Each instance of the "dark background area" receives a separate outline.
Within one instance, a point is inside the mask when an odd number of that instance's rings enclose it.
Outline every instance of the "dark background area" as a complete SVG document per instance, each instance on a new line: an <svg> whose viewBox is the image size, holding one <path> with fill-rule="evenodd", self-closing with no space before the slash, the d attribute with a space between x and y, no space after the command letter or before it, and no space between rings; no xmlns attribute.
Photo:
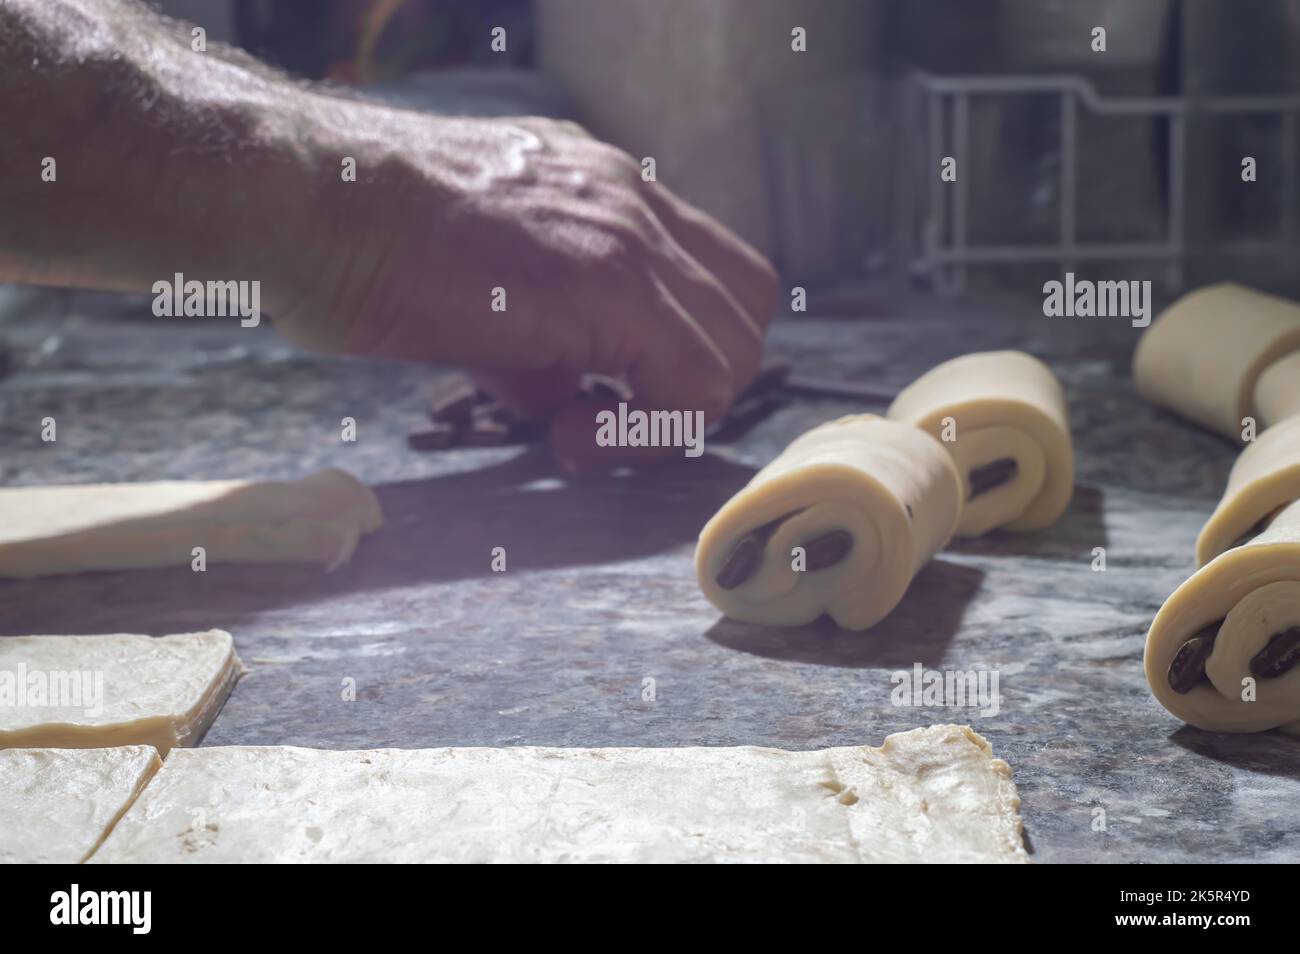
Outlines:
<svg viewBox="0 0 1300 954"><path fill-rule="evenodd" d="M904 283L932 284L936 267L923 252L933 210L916 200L937 172L937 159L908 140L925 122L909 79L917 70L946 75L1078 76L1107 98L1176 97L1193 103L1217 95L1288 95L1300 85L1300 0L679 0L670 4L625 0L167 0L159 6L300 76L356 85L420 109L482 115L529 113L569 116L637 155L653 155L679 192L714 213L775 259L790 283L853 299L889 297ZM1274 108L1247 115L1192 114L1187 123L1184 198L1176 255L1152 259L1119 254L1077 267L1111 277L1157 277L1169 292L1228 277L1293 292L1298 192L1285 178L1300 173L1296 125ZM970 138L960 159L968 183L967 240L972 245L1052 246L1062 209L1061 101L1047 94L975 96L970 101ZM1077 235L1079 242L1158 243L1171 241L1170 128L1161 118L1099 116L1081 107L1077 143ZM1063 258L1043 264L1009 263L968 268L964 290L1035 287L1068 264ZM791 54L788 34L795 25L807 29L808 52ZM1245 154L1257 158L1258 181L1242 182L1239 163ZM507 30L507 51L490 50L490 31L499 25ZM1106 52L1091 50L1091 30L1107 30Z"/></svg>

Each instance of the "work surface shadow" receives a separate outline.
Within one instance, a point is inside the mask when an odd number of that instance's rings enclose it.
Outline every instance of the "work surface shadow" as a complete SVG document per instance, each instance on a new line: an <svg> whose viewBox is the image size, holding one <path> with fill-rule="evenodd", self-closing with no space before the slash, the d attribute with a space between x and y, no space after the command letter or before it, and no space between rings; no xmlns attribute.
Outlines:
<svg viewBox="0 0 1300 954"><path fill-rule="evenodd" d="M647 472L633 471L592 480L572 481L559 478L547 453L533 449L499 464L443 476L378 485L374 489L384 514L384 527L363 539L350 564L328 574L317 566L276 564L217 564L198 574L187 567L80 574L0 582L0 634L172 631L205 617L234 624L265 610L389 588L450 583L490 575L494 548L504 548L508 570L525 572L644 559L694 541L705 521L752 476L753 470L713 455L669 463Z"/></svg>
<svg viewBox="0 0 1300 954"><path fill-rule="evenodd" d="M776 660L848 668L905 668L916 662L935 666L944 659L947 648L960 629L967 606L979 592L985 573L977 568L937 558L922 567L897 606L884 619L865 632L840 629L827 615L805 626L768 627L723 617L706 634L711 641L731 649Z"/></svg>

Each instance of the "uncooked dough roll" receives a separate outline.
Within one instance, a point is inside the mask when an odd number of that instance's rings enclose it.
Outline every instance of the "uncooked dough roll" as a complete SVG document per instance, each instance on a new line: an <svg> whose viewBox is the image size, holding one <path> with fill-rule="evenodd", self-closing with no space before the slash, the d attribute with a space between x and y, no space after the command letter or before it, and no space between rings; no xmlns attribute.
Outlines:
<svg viewBox="0 0 1300 954"><path fill-rule="evenodd" d="M1215 558L1178 588L1157 613L1146 640L1145 671L1154 695L1172 714L1197 727L1211 731L1248 732L1279 728L1300 734L1300 638L1300 505L1297 501L1281 511L1265 531L1252 540ZM1242 699L1250 684L1253 679L1254 701Z"/></svg>
<svg viewBox="0 0 1300 954"><path fill-rule="evenodd" d="M768 625L800 625L828 613L841 628L866 629L882 619L897 605L918 569L951 538L961 510L960 478L940 443L918 429L866 413L833 421L802 434L722 507L701 531L695 559L699 583L706 597L729 617ZM795 547L803 547L803 569L799 569Z"/></svg>
<svg viewBox="0 0 1300 954"><path fill-rule="evenodd" d="M1061 387L1050 369L1036 358L1017 350L967 354L939 365L921 376L898 395L887 413L890 418L917 426L939 438L953 459L961 478L964 506L957 532L961 536L979 535L997 527L1023 531L1038 529L1053 523L1067 507L1073 491L1074 463L1067 410ZM955 440L942 440L950 417Z"/></svg>
<svg viewBox="0 0 1300 954"><path fill-rule="evenodd" d="M1258 416L1255 406L1255 387L1263 371L1275 362L1300 348L1300 304L1230 283L1201 288L1175 301L1150 325L1139 342L1134 361L1136 386L1144 398L1231 438L1240 440L1243 417Z"/></svg>
<svg viewBox="0 0 1300 954"><path fill-rule="evenodd" d="M1288 418L1300 416L1300 351L1296 351L1274 362L1260 376L1254 390L1254 405L1258 413L1260 427L1268 428Z"/></svg>
<svg viewBox="0 0 1300 954"><path fill-rule="evenodd" d="M1203 566L1220 554L1263 531L1272 517L1285 506L1300 499L1300 417L1293 417L1265 430L1241 452L1230 473L1225 491L1217 507L1198 537L1196 551L1197 565Z"/></svg>

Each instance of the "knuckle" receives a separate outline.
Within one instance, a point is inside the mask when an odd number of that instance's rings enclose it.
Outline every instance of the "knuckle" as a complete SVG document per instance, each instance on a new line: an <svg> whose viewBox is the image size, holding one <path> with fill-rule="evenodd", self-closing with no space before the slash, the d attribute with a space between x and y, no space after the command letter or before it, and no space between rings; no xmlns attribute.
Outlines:
<svg viewBox="0 0 1300 954"><path fill-rule="evenodd" d="M592 147L595 151L595 155L611 170L620 181L634 178L639 181L640 177L641 165L634 157L624 150L614 145L605 142L593 141Z"/></svg>

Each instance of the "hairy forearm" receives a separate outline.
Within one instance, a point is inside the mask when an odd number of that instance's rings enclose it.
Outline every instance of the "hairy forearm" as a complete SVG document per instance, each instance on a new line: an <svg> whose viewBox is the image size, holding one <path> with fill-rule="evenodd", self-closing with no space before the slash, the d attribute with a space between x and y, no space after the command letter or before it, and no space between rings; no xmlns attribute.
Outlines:
<svg viewBox="0 0 1300 954"><path fill-rule="evenodd" d="M0 280L143 291L181 271L188 281L259 282L261 303L284 334L310 348L462 364L490 372L518 403L545 414L566 406L573 415L551 433L567 458L590 452L590 415L573 401L578 373L625 374L647 406L719 412L755 372L777 285L769 265L726 230L643 176L638 162L571 125L542 119L464 119L396 109L290 80L228 48L193 49L190 28L160 19L134 0L0 0ZM58 163L53 182L41 178L46 156Z"/></svg>
<svg viewBox="0 0 1300 954"><path fill-rule="evenodd" d="M0 197L7 211L0 219L0 280L139 290L178 271L244 279L275 243L299 241L305 216L316 214L327 171L308 127L303 101L315 95L237 52L209 46L205 53L192 50L189 28L160 18L134 0L0 0L0 114L9 130L0 140Z"/></svg>

